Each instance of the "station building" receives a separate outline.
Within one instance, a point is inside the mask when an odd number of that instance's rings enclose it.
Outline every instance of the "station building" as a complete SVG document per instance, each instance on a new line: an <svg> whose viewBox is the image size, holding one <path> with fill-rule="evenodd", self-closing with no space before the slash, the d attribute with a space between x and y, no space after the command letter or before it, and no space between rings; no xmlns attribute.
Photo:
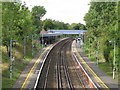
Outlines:
<svg viewBox="0 0 120 90"><path fill-rule="evenodd" d="M87 30L54 30L52 29L51 31L51 29L47 31L46 32L43 28L42 31L40 33L40 42L43 44L50 44L54 42L62 35L78 35L78 37L82 37L84 34L85 32L86 34Z"/></svg>
<svg viewBox="0 0 120 90"><path fill-rule="evenodd" d="M63 34L56 32L58 33L54 32L56 33L48 31L47 31L43 29L40 33L40 42L43 44L50 44L56 41L60 35L61 35Z"/></svg>

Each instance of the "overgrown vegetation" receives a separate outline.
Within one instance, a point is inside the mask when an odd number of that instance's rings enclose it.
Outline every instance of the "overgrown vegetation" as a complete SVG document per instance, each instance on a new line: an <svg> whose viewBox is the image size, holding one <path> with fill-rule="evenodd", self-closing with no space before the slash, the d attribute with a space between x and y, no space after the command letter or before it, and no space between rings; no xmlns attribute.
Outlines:
<svg viewBox="0 0 120 90"><path fill-rule="evenodd" d="M24 63L23 57L24 55L23 50L24 52L23 45L19 43L15 43L17 44L13 47L13 56L15 57L13 63L13 74L12 72L13 76L11 80L10 77L9 64L10 62L8 54L7 56L7 51L5 47L4 46L2 47L3 51L2 54L3 52L2 63L2 88L11 88L15 82L17 78L18 78L20 74L23 70L24 68L29 62L33 57L32 54L31 43L29 42L26 47L27 47L26 54L26 60ZM34 51L35 55L38 51L37 46ZM40 46L41 48L43 47L41 46Z"/></svg>
<svg viewBox="0 0 120 90"><path fill-rule="evenodd" d="M120 62L119 58L120 59L120 27L119 29L120 21L120 15L118 11L119 9L120 11L120 1L119 3L115 2L91 2L90 5L91 5L89 11L85 16L84 19L86 22L86 27L88 31L85 37L83 38L86 40L84 40L87 52L90 52L91 56L97 57L99 60L99 65L101 68L104 67L103 69L107 67L103 65L107 65L109 69L108 69L104 71L113 73L112 72L114 65L114 42L115 42L116 47L115 56L116 61L115 64L116 74L119 75L120 73L119 68ZM110 41L115 41L113 42ZM110 75L112 75L111 73Z"/></svg>
<svg viewBox="0 0 120 90"><path fill-rule="evenodd" d="M22 72L24 68L34 56L32 54L33 51L35 55L42 47L39 42L39 33L42 26L41 23L41 17L43 17L46 12L43 6L37 6L33 7L32 11L29 10L27 6L26 8L25 2L24 4L19 3L7 2L3 2L2 5L2 88L11 88L13 84L14 84L16 80L19 76L21 72ZM13 71L12 72L13 75L11 80L10 77L10 59L11 55L13 59L14 57L14 61L12 63L13 67L12 68Z"/></svg>

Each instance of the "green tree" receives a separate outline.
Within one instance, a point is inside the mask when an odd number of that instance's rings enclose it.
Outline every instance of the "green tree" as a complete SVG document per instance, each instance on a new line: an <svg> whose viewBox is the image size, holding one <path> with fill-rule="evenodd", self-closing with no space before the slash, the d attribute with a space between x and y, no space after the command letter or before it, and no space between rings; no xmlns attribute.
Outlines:
<svg viewBox="0 0 120 90"><path fill-rule="evenodd" d="M3 46L4 44L7 48L8 55L9 53L9 48L11 37L13 41L14 40L18 40L16 41L21 43L22 42L23 42L24 37L29 36L31 36L33 34L35 27L33 24L32 14L31 13L25 5L26 4L22 5L21 3L3 3L2 10L3 11L2 16L2 30Z"/></svg>
<svg viewBox="0 0 120 90"><path fill-rule="evenodd" d="M18 19L18 13L20 6L20 4L8 3L2 3L3 7L2 5L2 13L3 11L2 16L2 32L3 46L4 44L7 48L7 52L9 52L10 39L12 38L13 40L17 38L14 37L16 37L16 33L18 30L16 26L16 24L18 21L17 17Z"/></svg>
<svg viewBox="0 0 120 90"><path fill-rule="evenodd" d="M45 30L52 29L54 28L53 21L49 19L47 19L43 21L43 26Z"/></svg>
<svg viewBox="0 0 120 90"><path fill-rule="evenodd" d="M113 56L110 55L113 55L113 44L110 44L109 41L115 41L117 42L119 40L120 36L118 34L119 31L117 27L118 27L117 24L118 20L117 19L118 15L117 14L118 10L117 7L117 3L115 2L98 2L100 3L95 2L91 2L90 5L91 5L89 10L87 14L85 15L84 19L86 22L86 27L88 31L88 35L91 37L98 37L97 42L95 42L95 39L91 40L91 45L92 43L91 50L93 52L97 49L94 46L99 40L100 46L99 54L100 53L102 54L104 58L107 63L111 63L112 65L113 61ZM116 59L118 59L118 54L117 50L116 53ZM116 46L117 48L115 49L118 49L118 45ZM116 63L118 63L118 60L117 61Z"/></svg>
<svg viewBox="0 0 120 90"><path fill-rule="evenodd" d="M73 23L70 25L70 29L77 30L86 30L86 29L85 25L84 25L80 23Z"/></svg>
<svg viewBox="0 0 120 90"><path fill-rule="evenodd" d="M50 29L59 29L59 30L63 29L68 30L69 26L69 24L67 23L62 22L53 20L51 19L47 19L43 21L43 25L45 30Z"/></svg>
<svg viewBox="0 0 120 90"><path fill-rule="evenodd" d="M39 33L42 28L42 22L41 18L46 14L46 11L44 7L42 6L36 6L32 8L32 14L33 18L34 22L33 20L35 27L36 25L36 33Z"/></svg>

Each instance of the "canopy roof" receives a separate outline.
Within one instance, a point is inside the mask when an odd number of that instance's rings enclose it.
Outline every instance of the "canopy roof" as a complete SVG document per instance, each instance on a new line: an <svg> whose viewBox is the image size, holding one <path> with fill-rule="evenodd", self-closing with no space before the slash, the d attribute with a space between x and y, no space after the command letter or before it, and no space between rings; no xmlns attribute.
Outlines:
<svg viewBox="0 0 120 90"><path fill-rule="evenodd" d="M87 32L87 30L47 30L54 33L69 34L78 34L79 35L80 34L84 34L82 33Z"/></svg>
<svg viewBox="0 0 120 90"><path fill-rule="evenodd" d="M86 32L88 31L86 30L50 30L46 31L43 29L40 33L40 37L45 37L58 36L65 34L69 35L72 34L76 34L80 35L85 33Z"/></svg>

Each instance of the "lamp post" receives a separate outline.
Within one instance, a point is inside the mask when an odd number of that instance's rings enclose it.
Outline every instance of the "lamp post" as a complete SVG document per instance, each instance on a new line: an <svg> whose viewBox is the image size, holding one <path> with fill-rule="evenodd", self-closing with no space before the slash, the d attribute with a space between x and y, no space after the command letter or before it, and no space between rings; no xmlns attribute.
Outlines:
<svg viewBox="0 0 120 90"><path fill-rule="evenodd" d="M115 68L116 63L115 65L116 61L116 57L115 59L116 55L115 53L116 51L116 41L108 41L114 43L114 57L113 61L114 59L113 64L113 79L115 79L115 74L116 66ZM117 2L117 10L118 12L118 8L119 0ZM117 18L118 20L118 16L117 14ZM118 23L117 21L117 25L118 27ZM117 28L116 29L117 31Z"/></svg>
<svg viewBox="0 0 120 90"><path fill-rule="evenodd" d="M12 20L11 18L10 29L10 79L12 79Z"/></svg>
<svg viewBox="0 0 120 90"><path fill-rule="evenodd" d="M10 79L12 79L12 60L13 62L12 51L13 51L12 48L13 48L12 45L13 40L12 35L12 29L13 23L12 25L13 20L13 16L11 16L10 25ZM13 15L13 12L11 11L10 13L10 15ZM12 4L11 6L11 10L12 10L13 10ZM18 2L15 0L14 0L14 2Z"/></svg>
<svg viewBox="0 0 120 90"><path fill-rule="evenodd" d="M116 60L115 56L116 54L115 55L116 49L116 41L108 41L114 43L114 55L113 68L113 79L115 79L115 68L116 70L115 66Z"/></svg>
<svg viewBox="0 0 120 90"><path fill-rule="evenodd" d="M10 42L10 79L12 79L12 69L13 65L12 67L13 58L13 54L12 53L13 50L12 47L13 49L12 44L14 42L16 42L16 40L12 40L12 36Z"/></svg>
<svg viewBox="0 0 120 90"><path fill-rule="evenodd" d="M10 79L12 79L12 39L11 37L10 44Z"/></svg>

